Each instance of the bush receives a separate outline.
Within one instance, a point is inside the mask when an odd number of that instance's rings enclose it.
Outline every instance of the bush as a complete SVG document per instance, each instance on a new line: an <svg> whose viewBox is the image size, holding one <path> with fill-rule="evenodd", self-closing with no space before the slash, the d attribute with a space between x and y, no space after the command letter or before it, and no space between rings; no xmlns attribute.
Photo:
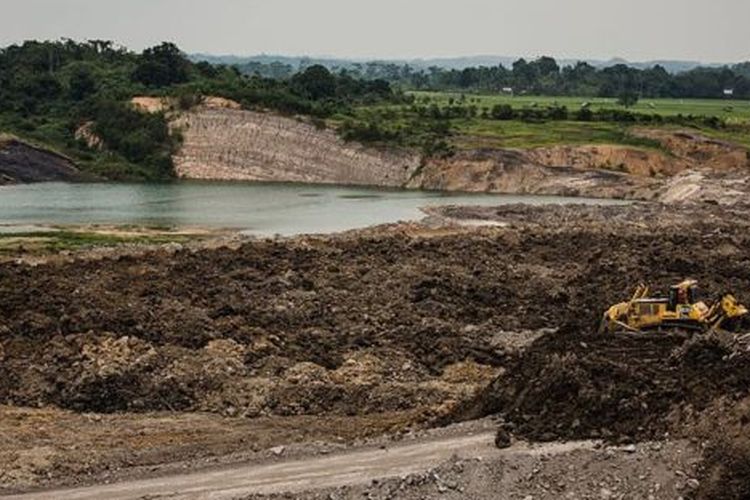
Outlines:
<svg viewBox="0 0 750 500"><path fill-rule="evenodd" d="M130 162L143 164L151 169L153 177L161 177L170 176L172 171L171 158L171 153L176 140L170 135L168 125L164 116L160 114L150 114L138 112L126 104L108 100L97 103L92 112L94 124L93 130L104 142L109 150L117 152Z"/></svg>
<svg viewBox="0 0 750 500"><path fill-rule="evenodd" d="M548 118L552 120L567 120L569 115L568 110L566 106L553 106L547 109L547 114Z"/></svg>
<svg viewBox="0 0 750 500"><path fill-rule="evenodd" d="M594 114L589 107L582 107L575 113L574 118L578 121L588 122L594 120Z"/></svg>
<svg viewBox="0 0 750 500"><path fill-rule="evenodd" d="M178 109L183 111L187 111L200 104L203 99L201 95L196 93L190 92L181 92L177 97L176 105Z"/></svg>
<svg viewBox="0 0 750 500"><path fill-rule="evenodd" d="M492 107L490 114L491 118L497 120L510 120L514 119L516 115L511 105L505 104L499 104Z"/></svg>

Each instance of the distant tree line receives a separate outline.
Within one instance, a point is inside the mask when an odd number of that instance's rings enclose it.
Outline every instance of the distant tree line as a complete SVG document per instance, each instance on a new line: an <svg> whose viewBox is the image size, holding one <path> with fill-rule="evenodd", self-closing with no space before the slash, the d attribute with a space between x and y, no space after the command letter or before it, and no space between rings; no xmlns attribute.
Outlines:
<svg viewBox="0 0 750 500"><path fill-rule="evenodd" d="M630 94L640 97L655 98L725 98L724 90L732 90L734 98L750 98L750 62L716 68L697 68L684 72L673 74L658 65L645 69L639 69L623 64L619 64L604 68L598 68L586 62L561 67L554 58L545 56L531 61L520 59L507 68L503 65L450 69L435 67L424 70L393 63L354 63L337 71L359 79L379 79L398 84L404 88L418 90L449 90L487 92L500 92L504 89L519 94L559 96L615 97ZM242 72L278 78L291 78L295 72L291 65L274 62L270 63L251 62L237 67Z"/></svg>

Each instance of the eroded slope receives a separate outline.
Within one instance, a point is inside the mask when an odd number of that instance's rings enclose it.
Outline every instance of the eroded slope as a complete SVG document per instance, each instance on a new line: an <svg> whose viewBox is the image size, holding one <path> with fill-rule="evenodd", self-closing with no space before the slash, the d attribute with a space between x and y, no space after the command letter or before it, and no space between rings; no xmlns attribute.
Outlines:
<svg viewBox="0 0 750 500"><path fill-rule="evenodd" d="M309 123L273 114L203 105L183 115L173 124L181 129L185 143L175 158L176 175L183 178L352 184L386 186L403 186L419 165L418 155L396 150L381 150L343 141L331 130L317 128Z"/></svg>

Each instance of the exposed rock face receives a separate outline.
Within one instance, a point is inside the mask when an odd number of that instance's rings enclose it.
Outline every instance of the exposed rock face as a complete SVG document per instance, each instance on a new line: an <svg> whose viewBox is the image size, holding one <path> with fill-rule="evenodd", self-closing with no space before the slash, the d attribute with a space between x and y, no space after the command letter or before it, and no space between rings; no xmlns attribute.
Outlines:
<svg viewBox="0 0 750 500"><path fill-rule="evenodd" d="M76 140L84 142L89 148L101 151L106 147L102 138L94 132L94 122L90 121L80 126L75 132L74 136Z"/></svg>
<svg viewBox="0 0 750 500"><path fill-rule="evenodd" d="M0 185L7 184L53 181L61 181L80 180L82 175L69 158L59 154L33 146L13 138L0 138Z"/></svg>
<svg viewBox="0 0 750 500"><path fill-rule="evenodd" d="M719 172L750 169L750 153L746 148L724 141L713 139L688 130L636 129L631 131L634 136L656 140L675 157L680 159L694 166Z"/></svg>
<svg viewBox="0 0 750 500"><path fill-rule="evenodd" d="M648 199L654 198L658 180L648 177L641 177L625 173L581 166L549 166L536 162L532 153L514 150L477 150L461 152L448 159L430 159L409 184L410 187L439 190L494 192L508 193ZM554 165L555 157L548 160ZM538 150L536 154L543 155Z"/></svg>
<svg viewBox="0 0 750 500"><path fill-rule="evenodd" d="M750 172L750 156L745 148L686 131L638 129L630 131L634 136L658 141L665 151L614 145L567 146L563 145L522 150L510 149L482 149L462 151L449 158L420 159L418 154L391 149L382 150L342 141L333 130L321 129L309 123L275 114L241 110L236 102L205 96L201 105L188 112L174 115L172 126L183 131L184 144L175 158L176 174L182 178L352 184L402 187L436 190L558 195L673 201L697 200L723 202L744 196L750 189L746 180ZM163 106L163 101L153 102L144 99L133 104L145 110Z"/></svg>
<svg viewBox="0 0 750 500"><path fill-rule="evenodd" d="M130 102L135 109L144 113L156 113L168 111L173 106L169 99L158 97L138 96L132 98Z"/></svg>
<svg viewBox="0 0 750 500"><path fill-rule="evenodd" d="M420 165L419 155L396 150L383 151L353 143L343 142L332 130L322 130L308 123L272 114L203 105L180 116L172 125L182 130L184 139L183 146L175 158L176 173L181 178L329 183L389 186L404 186Z"/></svg>
<svg viewBox="0 0 750 500"><path fill-rule="evenodd" d="M526 152L527 157L533 162L547 166L568 166L587 169L603 169L622 172L633 175L645 177L674 175L690 167L690 162L681 158L668 156L658 151L639 149L623 146L605 145L573 146L562 145L532 149Z"/></svg>
<svg viewBox="0 0 750 500"><path fill-rule="evenodd" d="M719 203L733 203L750 194L750 154L743 147L684 131L637 129L632 132L635 136L658 140L668 152L611 145L572 146L563 145L526 150L496 149L465 151L447 159L430 159L409 183L409 187L442 190L482 191L525 194L539 194L656 200L667 202L696 201L709 201Z"/></svg>
<svg viewBox="0 0 750 500"><path fill-rule="evenodd" d="M727 205L746 201L750 196L750 176L739 171L727 172L713 172L704 170L691 170L667 179L659 196L659 200L666 203L674 203L688 201L694 201L709 202Z"/></svg>

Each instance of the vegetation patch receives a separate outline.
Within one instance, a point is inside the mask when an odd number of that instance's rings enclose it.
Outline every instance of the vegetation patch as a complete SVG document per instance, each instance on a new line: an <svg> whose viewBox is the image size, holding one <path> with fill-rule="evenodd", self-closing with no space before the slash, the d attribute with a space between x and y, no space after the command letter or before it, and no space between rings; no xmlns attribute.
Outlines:
<svg viewBox="0 0 750 500"><path fill-rule="evenodd" d="M383 80L357 80L345 74L334 74L321 66L310 67L287 80L245 76L232 67L190 62L174 44L165 43L136 54L109 42L93 41L81 43L65 40L58 42L28 42L0 50L0 130L37 143L45 144L73 158L83 171L118 180L132 179L163 180L173 176L172 154L180 143L179 133L170 133L166 113L139 113L129 102L135 96L169 97L176 102L178 111L200 104L202 96L219 96L237 101L246 109L272 110L291 115L306 115L322 120L337 114L350 114L352 107L383 102L397 103L412 99L394 90ZM84 126L99 140L93 141L77 133Z"/></svg>
<svg viewBox="0 0 750 500"><path fill-rule="evenodd" d="M172 235L165 233L156 234L134 233L111 233L92 231L59 230L52 232L18 232L0 233L0 255L37 254L43 254L99 247L109 247L127 244L135 244L146 245L150 244L183 243L191 239L191 235L179 234Z"/></svg>

